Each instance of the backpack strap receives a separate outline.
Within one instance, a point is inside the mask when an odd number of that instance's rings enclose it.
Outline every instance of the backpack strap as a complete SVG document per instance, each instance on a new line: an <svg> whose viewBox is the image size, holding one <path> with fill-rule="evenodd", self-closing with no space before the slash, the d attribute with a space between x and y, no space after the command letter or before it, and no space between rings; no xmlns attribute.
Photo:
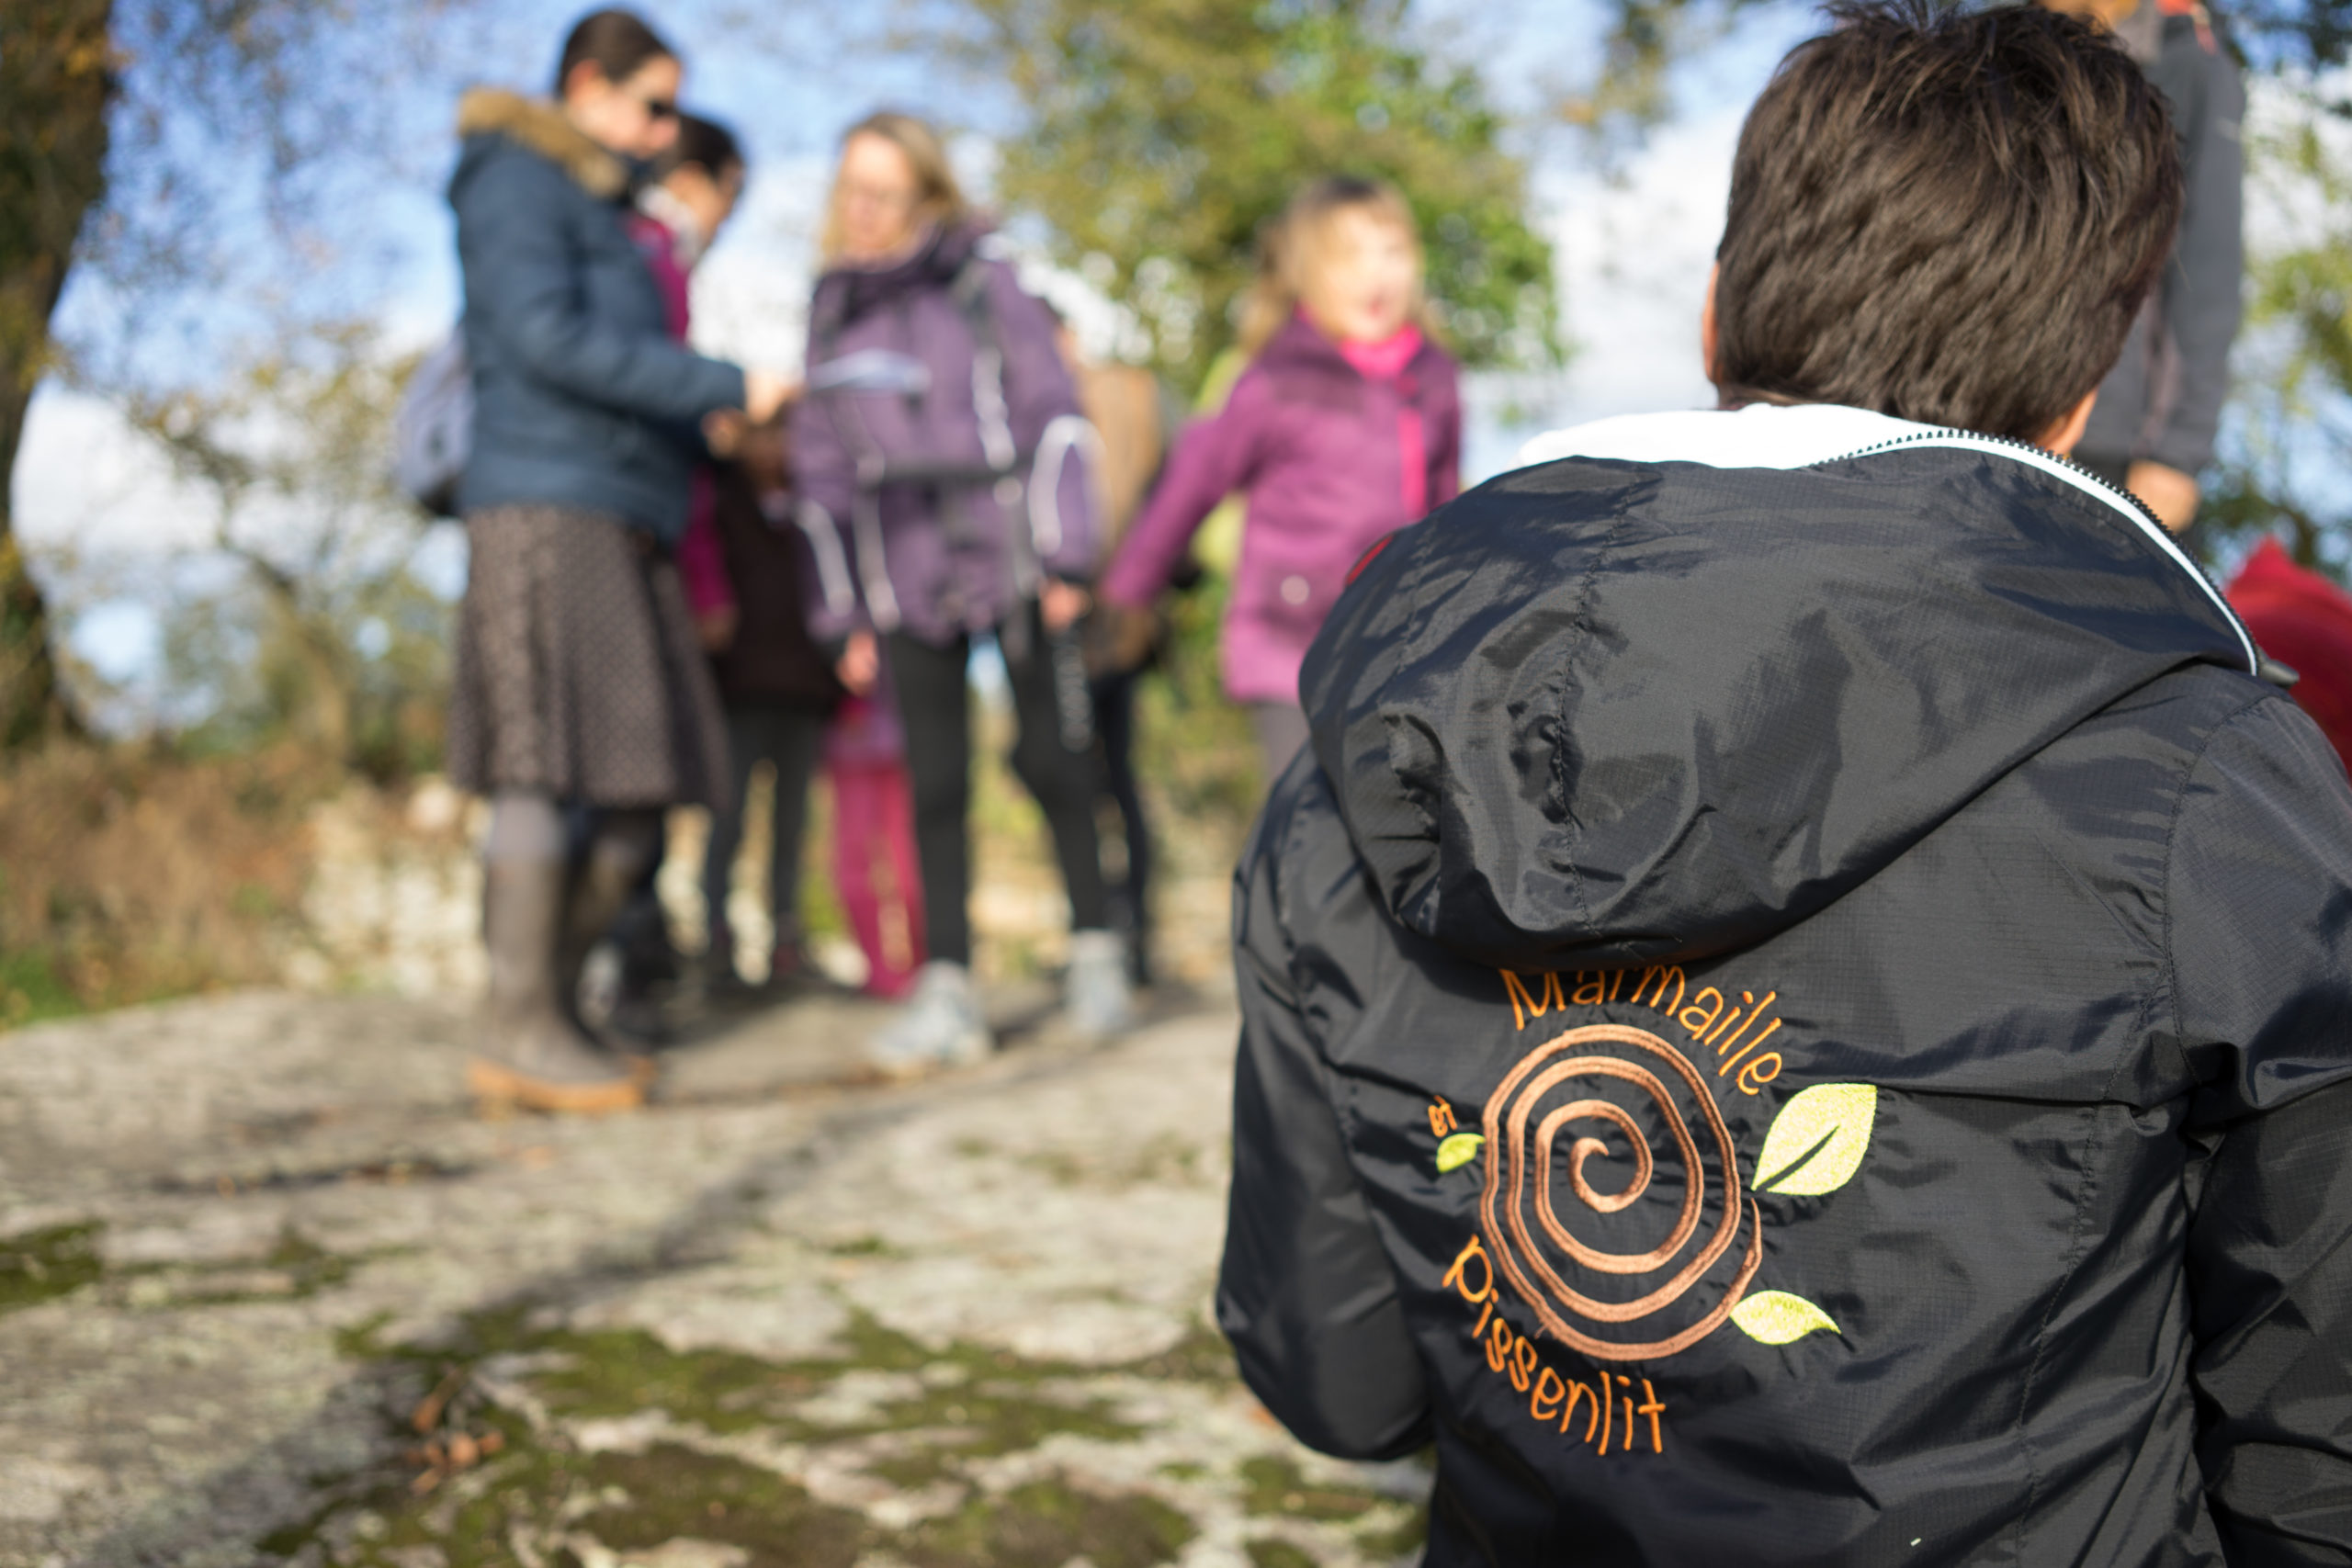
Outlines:
<svg viewBox="0 0 2352 1568"><path fill-rule="evenodd" d="M1001 354L1001 345L989 289L989 261L975 253L961 265L950 285L950 295L972 333L977 345Z"/></svg>
<svg viewBox="0 0 2352 1568"><path fill-rule="evenodd" d="M1012 432L1003 378L1005 359L999 326L989 298L989 264L977 254L963 263L950 287L950 296L972 333L975 347L973 401L984 452L990 470L1010 476L1017 468L1022 457Z"/></svg>
<svg viewBox="0 0 2352 1568"><path fill-rule="evenodd" d="M1031 528L1025 526L1030 478L1019 471L1035 454L1020 451L1012 429L1004 380L1005 355L999 324L990 298L990 262L976 254L963 263L950 287L950 295L972 333L975 348L973 402L984 452L1006 515L1006 543L1016 597L1024 606L1037 598L1045 575ZM1005 658L1017 664L1028 659L1028 618L1024 608L1001 634Z"/></svg>

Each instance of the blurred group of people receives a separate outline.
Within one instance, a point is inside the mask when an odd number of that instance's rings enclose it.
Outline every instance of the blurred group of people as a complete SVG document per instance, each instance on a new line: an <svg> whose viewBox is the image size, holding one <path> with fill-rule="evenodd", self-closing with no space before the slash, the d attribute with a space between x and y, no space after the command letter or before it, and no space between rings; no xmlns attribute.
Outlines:
<svg viewBox="0 0 2352 1568"><path fill-rule="evenodd" d="M1298 667L1358 558L1459 490L1461 407L1455 364L1426 328L1420 245L1405 199L1383 183L1337 175L1308 183L1266 234L1230 389L1189 426L1148 372L1085 361L1068 325L1023 284L927 123L877 112L846 132L827 207L802 368L733 366L688 347L690 276L742 193L749 159L729 129L680 108L681 57L642 17L612 9L582 19L567 39L550 99L484 88L465 98L455 177L471 438L454 501L472 544L449 736L452 776L492 799L484 909L492 998L472 1080L479 1093L559 1111L622 1110L643 1098L662 1025L658 988L676 967L653 887L671 807L707 807L706 991L719 998L784 994L818 977L798 902L812 778L830 778L835 880L875 995L901 1001L870 1052L890 1072L978 1060L995 1045L972 969L969 663L980 641L1000 652L1015 733L1012 768L1042 809L1071 912L1065 1014L1074 1033L1099 1041L1125 1031L1151 973L1151 836L1135 762L1135 679L1160 641L1154 608L1204 520L1235 493L1249 504L1220 659L1227 693L1251 712L1270 779L1306 744ZM753 777L772 774L768 953L744 952L733 880ZM623 954L617 998L591 1023L580 1002L589 952L616 936ZM1101 832L1111 821L1125 841L1107 876Z"/></svg>

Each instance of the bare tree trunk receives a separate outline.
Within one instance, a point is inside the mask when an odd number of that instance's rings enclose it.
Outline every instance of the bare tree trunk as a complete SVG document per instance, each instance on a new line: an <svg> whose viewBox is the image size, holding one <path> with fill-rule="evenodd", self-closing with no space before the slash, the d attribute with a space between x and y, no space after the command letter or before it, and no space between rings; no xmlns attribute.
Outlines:
<svg viewBox="0 0 2352 1568"><path fill-rule="evenodd" d="M115 92L110 43L111 0L0 0L0 750L17 749L73 724L51 653L46 604L17 548L10 508L11 479L31 394L50 359L49 321L62 290L84 218L104 193L108 108Z"/></svg>

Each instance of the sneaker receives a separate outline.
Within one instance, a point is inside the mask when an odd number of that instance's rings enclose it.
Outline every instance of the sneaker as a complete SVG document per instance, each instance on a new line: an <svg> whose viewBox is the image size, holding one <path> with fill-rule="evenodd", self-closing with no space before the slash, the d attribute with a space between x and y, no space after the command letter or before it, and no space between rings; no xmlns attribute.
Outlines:
<svg viewBox="0 0 2352 1568"><path fill-rule="evenodd" d="M920 970L912 995L872 1043L869 1055L876 1066L894 1076L912 1075L933 1066L969 1066L985 1059L995 1047L967 967L944 961L931 961Z"/></svg>
<svg viewBox="0 0 2352 1568"><path fill-rule="evenodd" d="M1065 1017L1071 1031L1088 1041L1102 1042L1125 1032L1134 1023L1127 945L1118 933L1108 931L1073 931L1066 988Z"/></svg>

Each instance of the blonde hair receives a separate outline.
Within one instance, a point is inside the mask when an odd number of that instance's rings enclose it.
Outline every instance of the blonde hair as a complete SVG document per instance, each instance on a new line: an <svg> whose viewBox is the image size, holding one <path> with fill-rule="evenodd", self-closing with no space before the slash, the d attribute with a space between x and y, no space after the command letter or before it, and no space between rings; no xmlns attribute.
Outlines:
<svg viewBox="0 0 2352 1568"><path fill-rule="evenodd" d="M1305 294L1306 279L1324 250L1332 219L1342 210L1358 209L1397 225L1412 241L1417 264L1423 257L1411 209L1399 190L1385 181L1346 175L1317 178L1296 192L1275 220L1261 231L1256 274L1243 305L1238 340L1244 355L1254 356L1295 315ZM1411 318L1427 331L1430 326L1425 299L1416 297Z"/></svg>
<svg viewBox="0 0 2352 1568"><path fill-rule="evenodd" d="M965 219L971 209L953 171L944 141L927 122L910 115L888 110L872 113L847 130L841 140L843 150L860 135L872 135L892 143L905 155L916 178L917 197L910 227L947 226ZM842 253L840 216L839 172L827 200L826 217L820 236L820 255L827 265L841 260Z"/></svg>

